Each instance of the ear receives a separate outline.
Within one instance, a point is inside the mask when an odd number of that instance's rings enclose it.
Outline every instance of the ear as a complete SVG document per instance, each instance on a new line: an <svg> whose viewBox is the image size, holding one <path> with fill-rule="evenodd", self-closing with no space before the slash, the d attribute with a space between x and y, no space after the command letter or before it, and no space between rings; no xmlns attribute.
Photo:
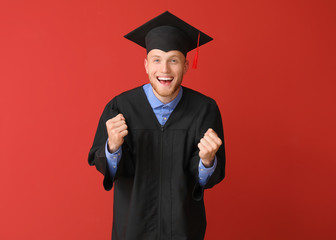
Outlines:
<svg viewBox="0 0 336 240"><path fill-rule="evenodd" d="M148 65L147 56L144 60L144 64L147 75L148 73Z"/></svg>
<svg viewBox="0 0 336 240"><path fill-rule="evenodd" d="M186 74L187 70L188 72L189 66L189 60L186 59L184 65L183 74Z"/></svg>

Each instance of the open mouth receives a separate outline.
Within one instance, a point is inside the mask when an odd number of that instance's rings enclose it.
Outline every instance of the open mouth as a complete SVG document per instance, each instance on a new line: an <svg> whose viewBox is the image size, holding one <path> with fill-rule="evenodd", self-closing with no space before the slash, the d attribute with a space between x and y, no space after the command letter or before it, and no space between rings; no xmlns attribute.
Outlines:
<svg viewBox="0 0 336 240"><path fill-rule="evenodd" d="M174 78L172 77L157 77L157 79L160 83L164 85L168 85L172 82Z"/></svg>

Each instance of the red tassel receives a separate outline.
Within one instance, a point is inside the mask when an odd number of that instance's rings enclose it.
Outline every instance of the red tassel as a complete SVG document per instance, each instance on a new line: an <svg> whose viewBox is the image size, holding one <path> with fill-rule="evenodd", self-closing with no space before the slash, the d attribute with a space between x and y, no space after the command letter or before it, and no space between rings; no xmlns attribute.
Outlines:
<svg viewBox="0 0 336 240"><path fill-rule="evenodd" d="M195 69L197 69L197 65L199 52L199 43L200 37L200 33L199 31L197 45L196 53L194 57L192 68Z"/></svg>

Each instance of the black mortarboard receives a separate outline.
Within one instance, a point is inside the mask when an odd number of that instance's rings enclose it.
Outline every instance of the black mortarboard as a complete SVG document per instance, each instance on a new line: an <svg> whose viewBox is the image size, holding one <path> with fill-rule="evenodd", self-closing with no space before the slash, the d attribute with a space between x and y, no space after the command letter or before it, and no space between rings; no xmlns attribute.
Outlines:
<svg viewBox="0 0 336 240"><path fill-rule="evenodd" d="M147 49L147 53L153 49L157 49L162 50L166 52L173 50L177 50L182 52L186 57L186 53L212 40L212 38L190 25L174 15L167 11L162 14L152 19L124 36L126 38Z"/></svg>

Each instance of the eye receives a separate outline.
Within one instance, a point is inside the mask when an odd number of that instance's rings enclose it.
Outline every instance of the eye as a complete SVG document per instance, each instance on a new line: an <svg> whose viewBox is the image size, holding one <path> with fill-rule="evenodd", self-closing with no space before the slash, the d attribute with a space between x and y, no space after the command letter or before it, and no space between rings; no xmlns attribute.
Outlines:
<svg viewBox="0 0 336 240"><path fill-rule="evenodd" d="M177 63L178 61L175 59L171 59L172 64L173 63Z"/></svg>
<svg viewBox="0 0 336 240"><path fill-rule="evenodd" d="M159 59L153 59L153 62L158 63L159 61Z"/></svg>

